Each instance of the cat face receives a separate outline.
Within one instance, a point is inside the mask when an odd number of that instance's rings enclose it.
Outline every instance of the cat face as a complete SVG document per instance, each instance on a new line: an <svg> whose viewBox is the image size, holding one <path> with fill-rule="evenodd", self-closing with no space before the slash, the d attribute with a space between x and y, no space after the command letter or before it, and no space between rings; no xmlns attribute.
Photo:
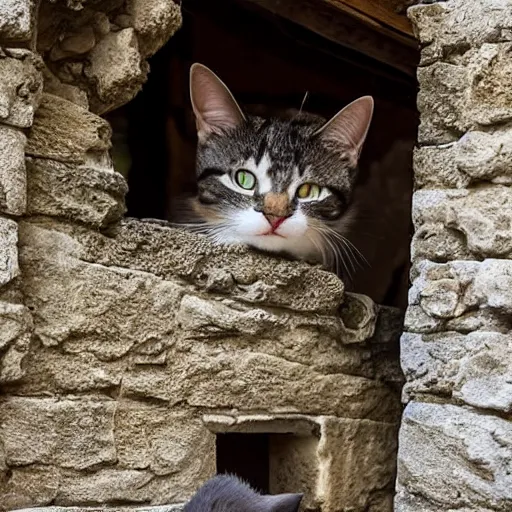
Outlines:
<svg viewBox="0 0 512 512"><path fill-rule="evenodd" d="M260 495L236 477L227 475L220 475L211 479L201 487L184 508L184 512L297 512L303 495L299 494Z"/></svg>
<svg viewBox="0 0 512 512"><path fill-rule="evenodd" d="M193 215L200 220L199 230L207 234L215 241L226 244L244 244L271 252L284 252L299 258L316 257L322 260L334 230L339 231L339 226L349 221L351 196L356 176L357 162L370 122L373 110L373 100L369 97L359 98L327 122L315 116L301 114L289 120L265 119L245 116L227 88L212 71L196 63L191 70L191 100L196 119L199 140L197 158L198 197L192 202Z"/></svg>

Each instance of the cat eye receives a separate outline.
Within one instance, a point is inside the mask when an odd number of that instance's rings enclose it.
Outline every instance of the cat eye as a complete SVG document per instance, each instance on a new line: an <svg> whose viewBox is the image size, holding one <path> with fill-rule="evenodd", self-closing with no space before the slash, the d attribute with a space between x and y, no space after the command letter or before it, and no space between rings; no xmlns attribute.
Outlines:
<svg viewBox="0 0 512 512"><path fill-rule="evenodd" d="M297 189L296 194L299 199L306 200L315 200L319 199L321 193L321 189L318 185L309 183L304 183Z"/></svg>
<svg viewBox="0 0 512 512"><path fill-rule="evenodd" d="M238 170L235 174L235 180L236 184L242 188L247 190L251 190L255 188L256 182L256 177L250 172L246 170Z"/></svg>

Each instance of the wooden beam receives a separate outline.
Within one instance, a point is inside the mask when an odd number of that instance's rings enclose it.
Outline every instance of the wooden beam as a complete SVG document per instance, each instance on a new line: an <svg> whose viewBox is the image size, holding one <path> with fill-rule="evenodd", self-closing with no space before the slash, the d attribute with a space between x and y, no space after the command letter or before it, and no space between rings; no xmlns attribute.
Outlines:
<svg viewBox="0 0 512 512"><path fill-rule="evenodd" d="M255 5L273 14L291 21L335 43L373 58L405 73L411 77L415 76L419 58L419 49L416 41L412 36L394 27L400 27L402 22L397 22L390 11L385 19L388 25L378 19L379 10L370 10L370 4L378 5L380 0L238 0L242 3ZM366 5L367 14L353 7L347 3ZM393 3L392 0L381 0L387 4ZM368 13L373 13L371 17Z"/></svg>
<svg viewBox="0 0 512 512"><path fill-rule="evenodd" d="M408 41L414 40L414 36L412 26L405 13L400 11L404 3L402 0L325 0L334 6L369 25L380 29L387 28L391 37L405 36Z"/></svg>

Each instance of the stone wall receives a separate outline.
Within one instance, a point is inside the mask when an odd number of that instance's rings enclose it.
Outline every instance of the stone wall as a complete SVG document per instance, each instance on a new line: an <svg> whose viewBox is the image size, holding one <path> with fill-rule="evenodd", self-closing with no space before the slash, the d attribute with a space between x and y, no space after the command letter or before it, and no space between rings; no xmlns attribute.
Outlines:
<svg viewBox="0 0 512 512"><path fill-rule="evenodd" d="M415 154L415 192L413 206L415 233L412 247L413 267L406 326L401 345L402 366L407 380L403 393L406 406L400 433L397 512L448 511L507 511L512 509L512 223L512 2L505 0L451 0L445 3L413 7L409 12L422 47L421 63L418 73L420 88L418 103L421 114L418 149Z"/></svg>
<svg viewBox="0 0 512 512"><path fill-rule="evenodd" d="M241 249L222 250L203 239L158 223L123 219L126 182L113 170L109 155L111 129L98 115L128 101L139 90L147 71L146 57L156 50L179 26L179 7L167 0L42 1L38 13L32 0L4 0L0 5L0 215L0 512L35 506L116 506L155 505L184 502L216 469L216 434L233 432L269 434L270 491L306 491L305 509L387 512L392 506L402 378L396 348L402 319L396 311L375 305L366 297L347 294L338 278L318 268L263 256Z"/></svg>

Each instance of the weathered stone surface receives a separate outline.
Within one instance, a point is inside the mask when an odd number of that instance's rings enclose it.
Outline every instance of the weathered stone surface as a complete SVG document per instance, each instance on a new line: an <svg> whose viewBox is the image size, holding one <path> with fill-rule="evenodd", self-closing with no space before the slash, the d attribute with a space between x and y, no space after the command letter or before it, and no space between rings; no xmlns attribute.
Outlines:
<svg viewBox="0 0 512 512"><path fill-rule="evenodd" d="M468 332L477 330L488 331L507 332L510 328L509 316L512 311L512 261L488 259L482 262L465 261L455 261L444 264L439 264L428 261L421 261L414 266L412 271L413 283L409 293L409 306L405 321L406 331L422 333L448 331Z"/></svg>
<svg viewBox="0 0 512 512"><path fill-rule="evenodd" d="M54 160L27 158L27 179L28 213L32 215L41 214L61 218L71 218L88 225L98 228L106 226L121 219L125 211L124 197L127 190L127 186L123 176L108 168L86 164L79 167L72 165L60 163Z"/></svg>
<svg viewBox="0 0 512 512"><path fill-rule="evenodd" d="M331 314L338 310L344 295L343 283L333 274L304 263L286 261L280 258L265 256L242 247L233 246L226 248L214 245L205 237L193 235L185 231L149 222L126 220L113 230L111 237L103 237L89 231L74 230L84 248L83 259L94 263L116 266L149 272L167 279L175 277L191 282L201 290L212 292L251 304L277 305L299 311ZM365 324L368 320L368 314L363 310L357 313L353 311L353 318L362 318ZM231 275L231 279L226 279L226 271Z"/></svg>
<svg viewBox="0 0 512 512"><path fill-rule="evenodd" d="M0 74L2 80L0 84L0 122L17 127L27 128L32 124L34 113L39 103L43 85L41 72L42 62L39 57L27 50L19 49L0 49Z"/></svg>
<svg viewBox="0 0 512 512"><path fill-rule="evenodd" d="M26 181L25 158L25 151L26 136L19 130L4 126L0 126L0 211L12 215L20 215L26 212Z"/></svg>
<svg viewBox="0 0 512 512"><path fill-rule="evenodd" d="M66 84L62 82L46 67L43 69L44 85L44 92L50 95L61 97L82 107L88 110L89 103L87 93L79 87L75 85Z"/></svg>
<svg viewBox="0 0 512 512"><path fill-rule="evenodd" d="M22 378L24 374L24 369L23 362L29 351L32 329L32 319L28 309L22 305L0 301L0 384L10 382L16 381Z"/></svg>
<svg viewBox="0 0 512 512"><path fill-rule="evenodd" d="M408 15L412 22L417 36L422 46L422 64L425 65L435 60L444 60L448 62L456 62L472 47L478 47L486 43L512 42L512 15L508 0L473 0L469 3L465 0L451 0L447 2L441 2L431 5L413 6L408 11Z"/></svg>
<svg viewBox="0 0 512 512"><path fill-rule="evenodd" d="M436 62L426 67L419 68L418 75L420 90L418 97L418 108L421 114L421 122L419 130L419 143L424 144L443 144L457 141L464 133L481 125L486 126L510 121L512 117L511 97L512 83L512 66L510 57L511 43L485 44L481 48L469 50L464 56L463 60L455 64L444 62Z"/></svg>
<svg viewBox="0 0 512 512"><path fill-rule="evenodd" d="M26 467L12 469L10 478L5 478L0 485L0 493L2 500L0 502L0 511L7 512L25 507L34 506L42 506L51 504L57 495L60 477L60 470L52 466L34 465L30 465Z"/></svg>
<svg viewBox="0 0 512 512"><path fill-rule="evenodd" d="M482 187L471 190L422 190L415 192L413 200L413 221L416 229L412 246L412 259L424 258L436 261L444 261L456 259L512 258L512 188L496 185Z"/></svg>
<svg viewBox="0 0 512 512"><path fill-rule="evenodd" d="M319 447L319 455L322 461L327 462L327 467L320 464L325 479L322 509L327 511L350 510L357 512L389 512L393 510L392 502L397 441L396 436L398 425L378 423L365 420L354 421L345 419L327 418L322 427L322 441Z"/></svg>
<svg viewBox="0 0 512 512"><path fill-rule="evenodd" d="M512 413L512 335L488 332L475 332L465 335L453 332L425 335L405 333L402 338L401 361L407 381L403 391L405 400L424 398L426 394L451 398L469 405L485 409L492 409L506 413Z"/></svg>
<svg viewBox="0 0 512 512"><path fill-rule="evenodd" d="M86 66L85 71L86 76L96 84L96 90L97 98L90 98L91 109L98 114L103 113L132 99L141 88L147 77L148 66L140 54L136 34L133 28L129 28L107 34L94 48L89 55L90 65Z"/></svg>
<svg viewBox="0 0 512 512"><path fill-rule="evenodd" d="M111 147L111 140L112 130L106 121L74 103L50 94L44 94L40 105L29 133L26 150L27 155L34 157L49 159L64 163L95 166L107 169L112 166L109 165L108 152Z"/></svg>
<svg viewBox="0 0 512 512"><path fill-rule="evenodd" d="M185 402L195 407L257 409L280 411L343 414L350 417L395 418L400 408L395 392L384 384L375 381L375 367L370 361L371 347L355 350L342 346L344 336L372 336L374 330L366 328L370 318L360 317L363 321L359 332L355 323L348 331L337 316L325 314L302 315L291 309L275 310L264 305L243 305L220 296L201 297L184 283L168 281L145 272L118 268L114 259L116 255L105 246L112 266L92 265L80 260L92 246L85 247L67 234L23 222L21 230L21 259L24 276L23 289L27 305L34 309L35 335L47 347L58 346L67 353L79 354L85 351L104 361L115 361L126 356L136 365L127 369L125 364L114 365L100 374L106 379L101 387L117 386L122 371L122 395L155 398L172 403ZM92 378L88 373L90 359L78 358L68 360L75 370L70 386L88 388ZM179 237L190 262L197 248L219 249L193 235L168 229ZM54 389L66 382L67 369L57 379L48 362L57 356L44 353L41 363L34 362L49 379L49 383ZM303 289L282 279L283 295L292 298L304 295ZM312 268L299 263L281 262L291 270L296 267L315 272ZM251 269L260 272L254 279L268 278L267 270L252 264ZM96 247L113 239L95 234ZM257 257L248 251L239 251L239 263L242 258ZM316 286L326 294L325 280L319 280ZM143 322L140 316L141 310L145 315ZM205 374L217 377L205 379Z"/></svg>
<svg viewBox="0 0 512 512"><path fill-rule="evenodd" d="M16 42L29 41L32 37L34 18L34 13L36 6L34 0L2 0L0 7L0 41Z"/></svg>
<svg viewBox="0 0 512 512"><path fill-rule="evenodd" d="M54 464L64 468L83 469L106 463L115 463L116 454L112 424L114 419L115 402L111 400L83 399L79 400L48 398L32 398L6 397L0 403L0 434L3 440L7 464L12 467L34 464Z"/></svg>
<svg viewBox="0 0 512 512"><path fill-rule="evenodd" d="M6 284L19 275L18 254L18 228L16 222L12 221L12 220L0 217L0 287Z"/></svg>
<svg viewBox="0 0 512 512"><path fill-rule="evenodd" d="M508 185L512 184L512 131L508 128L498 128L488 131L470 131L455 143L439 147L431 146L417 148L414 155L415 177L416 186L420 188L463 188L484 182Z"/></svg>
<svg viewBox="0 0 512 512"><path fill-rule="evenodd" d="M138 38L140 51L145 57L153 54L180 28L182 21L181 10L179 6L172 1L160 0L129 0L127 7L127 11L131 18L132 25L136 32Z"/></svg>
<svg viewBox="0 0 512 512"><path fill-rule="evenodd" d="M130 469L150 469L153 474L162 476L186 472L192 470L193 474L190 479L192 483L205 480L215 473L215 435L206 429L193 411L170 410L164 407L129 401L122 401L117 409L114 424L118 462L119 467ZM189 489L190 483L183 481L179 487Z"/></svg>
<svg viewBox="0 0 512 512"><path fill-rule="evenodd" d="M512 426L509 421L496 417L479 414L470 409L449 405L410 403L405 410L399 439L398 490L397 502L402 502L402 495L414 495L424 499L428 505L424 508L402 508L402 510L445 510L456 509L506 511L512 508L512 473L510 469L512 448Z"/></svg>

